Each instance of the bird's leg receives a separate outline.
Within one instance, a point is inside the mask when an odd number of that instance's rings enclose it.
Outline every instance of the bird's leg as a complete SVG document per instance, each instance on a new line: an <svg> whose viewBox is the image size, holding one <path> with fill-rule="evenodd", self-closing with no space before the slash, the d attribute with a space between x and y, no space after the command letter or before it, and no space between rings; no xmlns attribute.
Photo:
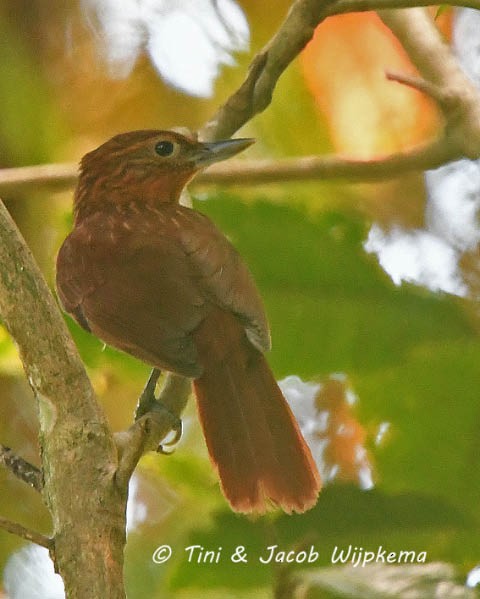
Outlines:
<svg viewBox="0 0 480 599"><path fill-rule="evenodd" d="M174 414L156 397L155 392L156 386L161 373L160 369L154 368L151 373L139 399L135 413L135 421L139 420L141 417L150 412L160 413L170 418L172 424L171 428L175 433L173 439L158 446L157 451L163 454L168 454L172 451L166 451L164 446L174 446L180 441L183 430L182 421Z"/></svg>
<svg viewBox="0 0 480 599"><path fill-rule="evenodd" d="M137 421L148 412L155 411L156 405L158 402L155 393L156 385L161 373L160 369L154 368L151 372L148 380L139 398L135 413L135 421Z"/></svg>

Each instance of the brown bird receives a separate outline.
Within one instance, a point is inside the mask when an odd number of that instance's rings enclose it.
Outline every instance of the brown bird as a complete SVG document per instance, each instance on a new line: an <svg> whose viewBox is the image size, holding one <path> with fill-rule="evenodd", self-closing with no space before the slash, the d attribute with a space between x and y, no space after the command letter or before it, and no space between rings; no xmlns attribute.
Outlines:
<svg viewBox="0 0 480 599"><path fill-rule="evenodd" d="M287 512L302 512L315 504L321 485L317 469L292 413L278 386L263 354L270 346L270 334L262 303L250 272L233 246L205 215L179 204L181 191L195 173L206 166L234 155L254 142L249 139L236 139L211 143L202 143L173 131L143 130L117 135L83 158L74 199L74 228L61 247L57 260L57 287L62 304L81 326L106 342L156 367L192 378L200 418L210 457L218 472L223 492L234 510L241 512L264 512L272 503Z"/></svg>

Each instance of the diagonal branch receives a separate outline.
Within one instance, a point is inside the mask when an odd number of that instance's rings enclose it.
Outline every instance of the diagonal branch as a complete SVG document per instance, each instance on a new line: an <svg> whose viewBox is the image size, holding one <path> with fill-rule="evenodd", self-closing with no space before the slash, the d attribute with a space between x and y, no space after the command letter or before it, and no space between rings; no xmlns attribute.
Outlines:
<svg viewBox="0 0 480 599"><path fill-rule="evenodd" d="M14 453L10 448L0 445L0 464L4 465L9 470L18 478L39 492L41 492L43 488L43 475L41 470Z"/></svg>
<svg viewBox="0 0 480 599"><path fill-rule="evenodd" d="M449 106L448 100L448 96L446 97L443 89L434 83L413 75L387 70L385 73L387 80L396 82L416 90L428 96L437 102L442 108L442 110L448 110Z"/></svg>
<svg viewBox="0 0 480 599"><path fill-rule="evenodd" d="M46 548L50 550L53 546L53 539L50 538L36 531L27 528L20 524L1 517L0 518L0 528L10 533L18 536L28 541Z"/></svg>
<svg viewBox="0 0 480 599"><path fill-rule="evenodd" d="M230 96L200 132L200 137L208 140L225 138L229 137L234 133L256 114L263 111L270 103L278 79L285 70L312 38L316 27L327 15L327 8L335 6L335 0L296 0L290 9L284 21L276 33L262 50L257 54L252 62L246 79L237 91Z"/></svg>

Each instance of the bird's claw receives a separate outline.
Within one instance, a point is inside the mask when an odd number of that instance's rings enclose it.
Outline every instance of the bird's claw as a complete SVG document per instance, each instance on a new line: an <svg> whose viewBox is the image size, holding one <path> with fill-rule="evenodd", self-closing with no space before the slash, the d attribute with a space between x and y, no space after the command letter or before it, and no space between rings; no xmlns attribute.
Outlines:
<svg viewBox="0 0 480 599"><path fill-rule="evenodd" d="M174 435L172 439L166 442L159 444L156 451L164 455L170 455L175 452L175 447L181 439L183 432L183 424L181 419L175 416L168 410L163 406L165 410L167 410L174 419L174 423L171 430L174 431ZM173 449L169 451L164 448L167 447L173 447Z"/></svg>
<svg viewBox="0 0 480 599"><path fill-rule="evenodd" d="M181 439L183 431L183 427L182 420L168 409L155 395L156 386L161 373L159 369L153 369L139 399L135 413L135 421L137 421L143 416L148 413L154 412L163 414L167 413L172 423L171 430L175 432L172 439L159 445L156 451L167 456L173 453L174 449L169 451L164 447L171 447L176 445Z"/></svg>
<svg viewBox="0 0 480 599"><path fill-rule="evenodd" d="M183 424L181 419L177 418L175 423L172 427L172 431L174 432L173 438L168 441L161 443L157 448L157 453L161 453L163 455L171 455L175 451L175 447L182 437L183 431ZM173 449L169 450L165 449L167 447L172 447Z"/></svg>

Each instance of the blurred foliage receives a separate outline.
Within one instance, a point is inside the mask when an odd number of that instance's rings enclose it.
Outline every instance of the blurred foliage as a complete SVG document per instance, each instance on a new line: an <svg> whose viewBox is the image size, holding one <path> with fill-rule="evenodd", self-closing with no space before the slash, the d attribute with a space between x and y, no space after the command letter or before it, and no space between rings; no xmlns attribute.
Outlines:
<svg viewBox="0 0 480 599"><path fill-rule="evenodd" d="M255 520L231 514L222 497L208 461L192 404L185 417L185 436L175 454L168 458L152 454L143 458L138 475L137 501L146 509L147 521L139 521L128 537L126 568L129 597L227 598L269 597L283 570L258 563L267 546L275 543L286 549L314 544L320 555L317 565L328 565L335 545L428 551L428 560L451 562L463 573L475 565L479 555L478 512L480 485L477 465L480 412L478 401L480 344L462 305L454 298L406 285L395 287L362 246L371 221L417 223L422 220L424 193L420 177L415 176L383 185L348 186L342 183L299 183L225 192L208 190L197 197L194 206L209 215L232 240L251 267L266 302L274 344L269 359L278 379L291 373L311 381L338 371L346 372L359 398L355 415L369 434L370 451L376 464L376 488L367 492L342 484L326 487L316 508L302 517L273 515ZM144 58L126 81L109 80L89 30L79 12L61 2L8 0L0 6L0 166L75 159L111 134L134 127L200 126L241 81L252 53L268 40L291 2L242 2L252 31L252 52L238 57L239 67L223 69L214 97L208 100L186 97L162 82ZM259 137L251 156L279 156L326 152L338 149L331 116L320 100L329 80L319 80L313 65L320 51L314 47L281 78L271 108L248 125L248 133ZM127 427L149 368L92 338L69 320L71 330L115 431ZM13 345L0 330L0 441L38 464L35 404L21 373ZM7 197L23 231L51 282L55 252L69 228L70 194L55 197L36 194L33 198ZM47 532L49 516L36 495L0 468L2 515ZM197 543L211 550L222 548L220 564L197 564L186 561L185 547ZM430 125L407 131L415 140L432 130L432 117L422 103L415 112L420 122ZM0 530L0 571L19 541ZM155 565L150 558L157 545L171 544L174 556L166 565ZM237 545L244 545L251 558L247 564L232 564L228 557ZM382 422L390 423L389 432L380 444L374 438ZM329 19L332 40L344 39L345 21L337 33ZM350 128L355 129L358 113L353 112ZM348 86L352 87L351 76L343 74Z"/></svg>

